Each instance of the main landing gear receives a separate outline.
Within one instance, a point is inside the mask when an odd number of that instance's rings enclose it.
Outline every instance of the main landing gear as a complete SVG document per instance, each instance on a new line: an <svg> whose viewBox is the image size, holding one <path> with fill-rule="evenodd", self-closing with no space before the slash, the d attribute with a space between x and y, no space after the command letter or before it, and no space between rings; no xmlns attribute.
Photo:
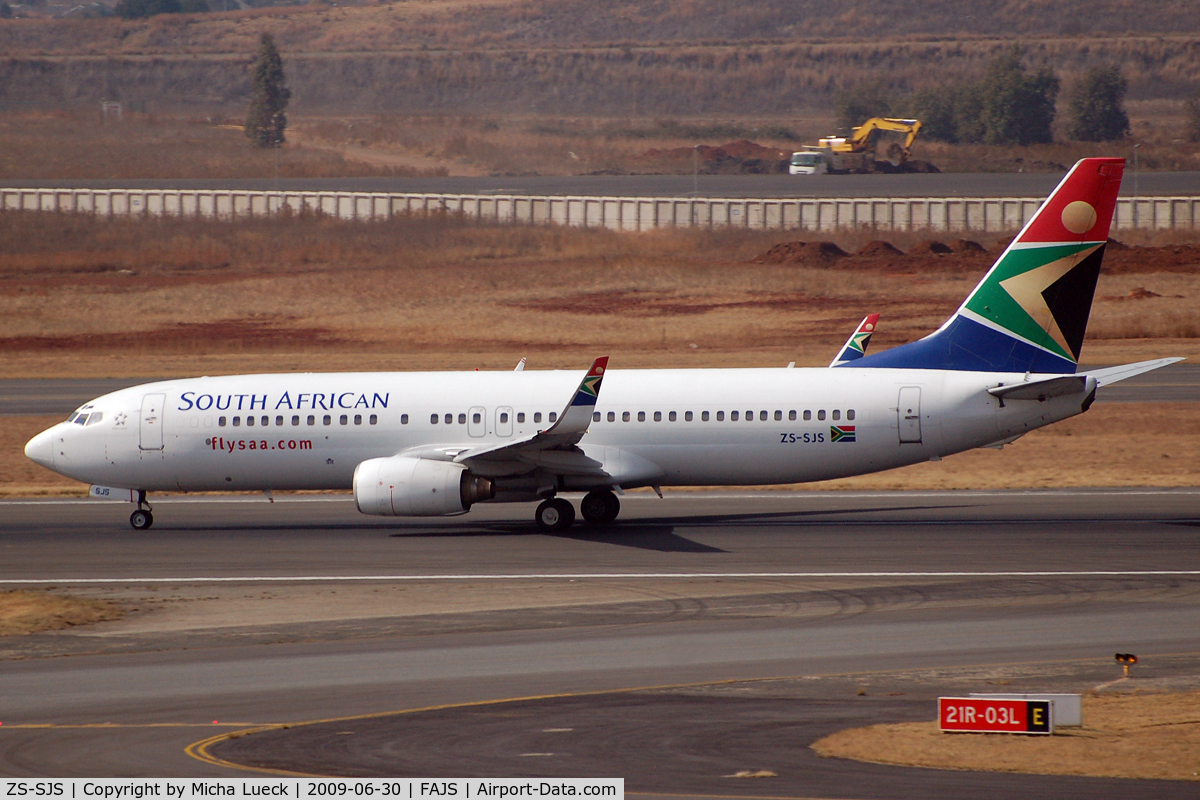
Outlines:
<svg viewBox="0 0 1200 800"><path fill-rule="evenodd" d="M620 502L616 495L607 489L590 491L580 503L580 512L585 521L594 524L607 524L613 522L620 512ZM563 498L552 498L540 504L535 513L535 519L539 529L546 532L558 532L567 530L575 521L575 512L571 503Z"/></svg>
<svg viewBox="0 0 1200 800"><path fill-rule="evenodd" d="M130 524L136 530L148 530L153 524L153 518L152 509L146 498L146 492L139 489L137 502L138 508L130 516Z"/></svg>

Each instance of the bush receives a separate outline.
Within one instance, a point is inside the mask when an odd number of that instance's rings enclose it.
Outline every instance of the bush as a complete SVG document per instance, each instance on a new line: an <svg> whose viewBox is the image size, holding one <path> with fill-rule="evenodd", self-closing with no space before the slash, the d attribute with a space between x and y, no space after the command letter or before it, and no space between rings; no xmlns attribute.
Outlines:
<svg viewBox="0 0 1200 800"><path fill-rule="evenodd" d="M120 0L113 9L114 14L125 19L132 19L152 16L160 14L191 13L203 13L209 11L206 0Z"/></svg>
<svg viewBox="0 0 1200 800"><path fill-rule="evenodd" d="M1127 85L1117 66L1100 66L1088 71L1085 76L1073 85L1068 100L1070 119L1068 134L1075 140L1098 142L1121 139L1129 133L1129 119L1122 105Z"/></svg>
<svg viewBox="0 0 1200 800"><path fill-rule="evenodd" d="M891 113L891 105L888 88L880 81L858 85L840 94L836 101L836 109L837 121L840 131L848 135L853 127L861 126L867 119L874 117L888 117Z"/></svg>

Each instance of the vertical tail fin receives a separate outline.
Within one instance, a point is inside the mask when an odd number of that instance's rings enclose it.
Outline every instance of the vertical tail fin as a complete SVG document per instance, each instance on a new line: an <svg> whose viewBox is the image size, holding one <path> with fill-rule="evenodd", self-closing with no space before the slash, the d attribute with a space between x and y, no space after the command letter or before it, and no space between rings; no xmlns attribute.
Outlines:
<svg viewBox="0 0 1200 800"><path fill-rule="evenodd" d="M849 366L961 370L1000 372L1075 373L1124 168L1123 158L1089 158L1077 162L954 314L940 329L923 339L852 362Z"/></svg>
<svg viewBox="0 0 1200 800"><path fill-rule="evenodd" d="M839 366L860 359L865 356L865 352L876 327L880 314L876 313L865 317L831 363L830 367Z"/></svg>

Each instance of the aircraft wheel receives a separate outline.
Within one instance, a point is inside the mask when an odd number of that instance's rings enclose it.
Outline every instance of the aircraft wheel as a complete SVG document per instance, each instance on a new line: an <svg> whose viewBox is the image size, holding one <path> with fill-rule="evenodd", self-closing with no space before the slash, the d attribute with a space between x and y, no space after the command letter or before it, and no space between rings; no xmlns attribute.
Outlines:
<svg viewBox="0 0 1200 800"><path fill-rule="evenodd" d="M535 519L538 526L542 531L552 532L563 531L569 528L575 520L575 514L574 509L570 502L561 498L555 498L546 501L539 505L535 513Z"/></svg>
<svg viewBox="0 0 1200 800"><path fill-rule="evenodd" d="M153 518L152 513L148 510L138 509L133 512L130 517L130 523L133 528L137 530L147 530L153 525Z"/></svg>
<svg viewBox="0 0 1200 800"><path fill-rule="evenodd" d="M580 503L580 513L587 522L595 524L605 524L613 522L617 517L620 511L620 501L614 493L608 490L594 490L586 495Z"/></svg>

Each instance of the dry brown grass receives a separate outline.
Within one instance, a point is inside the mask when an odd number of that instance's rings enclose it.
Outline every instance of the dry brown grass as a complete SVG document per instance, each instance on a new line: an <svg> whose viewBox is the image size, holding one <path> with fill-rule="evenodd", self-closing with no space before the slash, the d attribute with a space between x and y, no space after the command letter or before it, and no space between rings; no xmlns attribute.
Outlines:
<svg viewBox="0 0 1200 800"><path fill-rule="evenodd" d="M1062 729L1053 736L1026 736L940 733L935 722L905 723L842 731L820 740L811 746L819 755L879 763L949 769L1146 779L1199 781L1197 755L1200 751L1200 690L1178 694L1133 694L1110 696L1083 696L1083 729Z"/></svg>
<svg viewBox="0 0 1200 800"><path fill-rule="evenodd" d="M667 230L631 235L602 230L483 224L452 217L402 218L380 223L354 223L325 218L259 219L231 223L192 219L98 220L84 216L9 212L0 214L0 334L10 375L25 355L99 350L115 354L217 356L243 353L346 354L369 361L378 355L467 354L503 362L531 354L541 363L603 349L637 360L675 360L681 364L823 362L863 314L873 310L885 316L875 347L889 347L932 331L954 309L994 258L987 253L840 259L802 264L751 263L751 258L794 234L733 229L707 231ZM1092 320L1092 340L1198 336L1200 271L1185 247L1163 273L1155 255L1133 249L1113 254L1114 273L1102 276ZM868 234L850 231L836 237L851 253L869 244ZM919 234L891 237L901 249L915 248Z"/></svg>
<svg viewBox="0 0 1200 800"><path fill-rule="evenodd" d="M213 117L162 116L128 113L121 119L103 119L91 110L0 113L0 179L92 179L109 180L155 178L270 178L276 174L276 152L252 147L240 128L240 121ZM380 176L406 176L444 174L444 170L348 159L340 152L292 144L278 152L278 174L280 178Z"/></svg>
<svg viewBox="0 0 1200 800"><path fill-rule="evenodd" d="M120 607L108 602L38 591L10 590L0 592L0 636L23 635L51 630L57 630L120 618L122 614Z"/></svg>

